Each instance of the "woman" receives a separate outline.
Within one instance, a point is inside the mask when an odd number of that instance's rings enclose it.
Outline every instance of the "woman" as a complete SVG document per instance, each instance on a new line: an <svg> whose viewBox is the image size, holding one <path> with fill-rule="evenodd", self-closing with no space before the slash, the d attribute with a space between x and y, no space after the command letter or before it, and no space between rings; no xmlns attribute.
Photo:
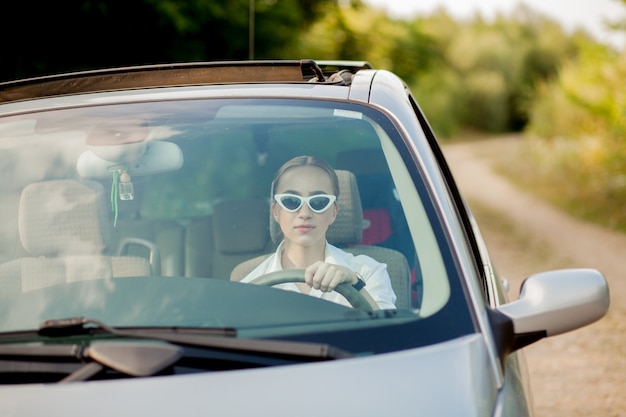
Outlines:
<svg viewBox="0 0 626 417"><path fill-rule="evenodd" d="M248 282L259 276L279 270L288 269L305 269L305 283L282 284L276 287L300 292L346 305L350 305L344 297L333 291L338 284L347 283L359 288L365 284L365 288L381 309L394 309L396 297L392 288L386 266L365 255L354 256L326 242L326 233L331 224L335 221L338 211L337 199L339 192L338 180L335 172L324 160L310 156L299 156L285 163L277 172L272 183L271 206L272 215L279 225L284 237L276 252L264 261L241 281Z"/></svg>

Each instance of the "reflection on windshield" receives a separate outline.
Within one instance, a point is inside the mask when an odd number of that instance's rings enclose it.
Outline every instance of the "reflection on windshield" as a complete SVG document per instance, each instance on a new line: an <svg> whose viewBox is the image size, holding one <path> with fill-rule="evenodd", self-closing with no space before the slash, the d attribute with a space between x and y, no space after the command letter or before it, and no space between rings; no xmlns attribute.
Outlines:
<svg viewBox="0 0 626 417"><path fill-rule="evenodd" d="M0 228L0 277L3 314L2 331L36 329L42 320L89 316L117 326L149 326L232 327L253 333L263 328L292 332L299 326L328 326L332 323L356 323L374 317L350 306L283 290L286 286L299 292L303 283L284 284L282 290L238 282L277 253L294 264L282 263L282 268L297 267L294 236L287 235L285 212L296 218L301 209L291 212L282 209L294 201L274 199L276 193L287 194L306 211L317 209L312 200L298 199L320 193L338 198L325 208L324 228L308 220L299 225L300 235L315 236L321 248L333 248L323 258L339 281L359 288L360 280L381 309L403 312L375 317L427 317L443 309L450 296L450 284L434 226L421 196L412 181L414 168L404 166L397 133L383 116L368 108L310 101L194 100L80 108L16 116L0 120L0 155L4 177L0 207L4 220ZM351 187L334 191L332 181L304 189L297 181L272 192L273 175L285 162L306 154L324 161ZM384 292L370 277L384 275ZM360 269L338 259L359 259ZM303 293L325 292L319 286ZM344 297L333 295L331 301Z"/></svg>

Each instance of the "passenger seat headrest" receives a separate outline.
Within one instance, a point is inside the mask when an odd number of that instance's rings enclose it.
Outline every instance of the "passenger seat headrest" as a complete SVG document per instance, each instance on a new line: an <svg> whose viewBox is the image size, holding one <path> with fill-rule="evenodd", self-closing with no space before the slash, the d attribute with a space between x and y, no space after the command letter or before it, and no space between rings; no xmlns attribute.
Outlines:
<svg viewBox="0 0 626 417"><path fill-rule="evenodd" d="M23 247L33 256L85 255L102 253L109 244L110 232L103 187L100 183L92 181L60 180L31 183L23 189L20 201L19 216L19 232Z"/></svg>
<svg viewBox="0 0 626 417"><path fill-rule="evenodd" d="M267 220L269 213L269 204L267 200L255 199L248 199L244 200L228 200L215 204L213 212L213 227L217 252L224 254L235 254L256 253L265 249L270 239Z"/></svg>

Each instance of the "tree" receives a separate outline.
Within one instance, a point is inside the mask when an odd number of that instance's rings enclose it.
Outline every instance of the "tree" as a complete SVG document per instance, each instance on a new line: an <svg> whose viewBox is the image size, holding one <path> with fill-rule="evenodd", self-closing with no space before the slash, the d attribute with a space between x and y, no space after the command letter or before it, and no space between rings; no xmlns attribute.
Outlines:
<svg viewBox="0 0 626 417"><path fill-rule="evenodd" d="M108 67L188 61L247 59L249 48L249 20L250 0L215 1L211 0L70 0L63 2L14 2L5 8L3 23L0 28L3 45L0 55L0 80L6 80L69 71ZM276 58L295 41L296 34L306 29L328 7L336 4L336 0L255 0L255 55L259 58Z"/></svg>

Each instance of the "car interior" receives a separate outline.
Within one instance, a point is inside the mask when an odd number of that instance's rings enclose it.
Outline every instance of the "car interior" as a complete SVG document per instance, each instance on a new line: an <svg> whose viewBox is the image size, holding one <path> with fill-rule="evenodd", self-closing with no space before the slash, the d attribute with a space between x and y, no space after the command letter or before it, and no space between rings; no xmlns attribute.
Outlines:
<svg viewBox="0 0 626 417"><path fill-rule="evenodd" d="M39 173L16 179L15 193L21 196L10 224L19 225L16 231L4 230L5 237L13 235L14 245L5 245L4 264L0 265L0 285L12 287L13 291L60 282L64 273L67 280L138 275L154 275L178 277L204 277L237 281L277 247L280 240L277 226L270 215L269 193L272 176L280 165L294 156L309 154L323 158L335 168L341 180L339 217L329 231L329 242L349 252L368 255L388 266L399 308L417 309L421 306L424 289L423 270L406 217L418 212L404 208L391 173L388 151L382 151L380 134L370 122L353 117L313 117L271 118L264 108L227 110L225 105L220 116L199 123L197 114L156 119L150 129L124 129L128 116L116 127L116 123L81 126L83 131L70 133L37 121L33 130L23 135L46 148L46 164ZM39 268L55 268L55 273L39 283L28 282L34 259L39 259ZM126 179L112 175L109 160L129 169ZM47 207L59 198L69 209L54 213ZM27 141L20 139L14 152L27 155ZM436 251L431 238L422 240L422 251ZM436 305L445 302L447 291L443 286ZM127 198L123 198L120 186L132 188ZM82 275L83 260L92 269ZM110 189L113 197L107 202Z"/></svg>

